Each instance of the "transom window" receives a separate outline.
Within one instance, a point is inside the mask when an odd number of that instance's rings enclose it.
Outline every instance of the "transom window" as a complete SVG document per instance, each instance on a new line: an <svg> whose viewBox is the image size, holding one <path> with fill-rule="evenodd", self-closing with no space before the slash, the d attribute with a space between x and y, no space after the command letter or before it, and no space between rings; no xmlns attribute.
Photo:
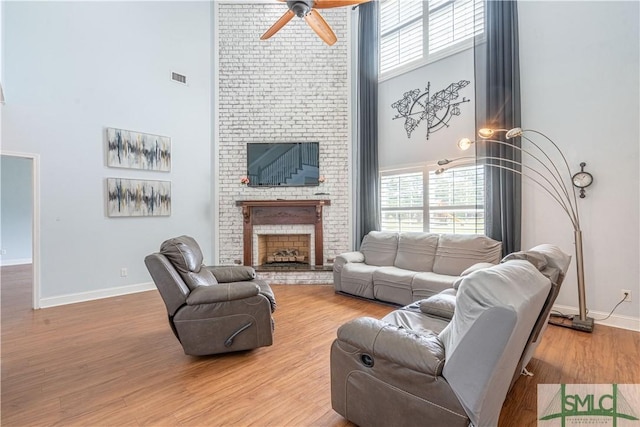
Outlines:
<svg viewBox="0 0 640 427"><path fill-rule="evenodd" d="M474 166L454 168L440 174L426 168L398 171L383 172L381 178L381 230L386 231L404 232L409 231L423 231L437 233L472 234L484 234L484 167Z"/></svg>
<svg viewBox="0 0 640 427"><path fill-rule="evenodd" d="M418 65L435 60L471 46L472 37L481 34L484 28L484 0L382 0L380 7L380 71L382 75L411 64Z"/></svg>

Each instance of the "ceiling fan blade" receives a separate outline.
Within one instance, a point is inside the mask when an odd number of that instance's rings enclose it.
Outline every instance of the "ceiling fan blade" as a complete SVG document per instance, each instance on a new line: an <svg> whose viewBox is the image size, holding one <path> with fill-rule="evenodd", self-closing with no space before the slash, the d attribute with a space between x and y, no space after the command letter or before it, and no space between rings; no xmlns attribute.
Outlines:
<svg viewBox="0 0 640 427"><path fill-rule="evenodd" d="M294 11L289 10L259 38L262 40L265 40L273 36L277 32L292 19L295 15Z"/></svg>
<svg viewBox="0 0 640 427"><path fill-rule="evenodd" d="M325 43L331 46L338 40L334 32L317 10L313 9L304 18L307 23Z"/></svg>
<svg viewBox="0 0 640 427"><path fill-rule="evenodd" d="M372 0L316 0L313 6L315 8L332 8L346 6L355 5L365 3Z"/></svg>

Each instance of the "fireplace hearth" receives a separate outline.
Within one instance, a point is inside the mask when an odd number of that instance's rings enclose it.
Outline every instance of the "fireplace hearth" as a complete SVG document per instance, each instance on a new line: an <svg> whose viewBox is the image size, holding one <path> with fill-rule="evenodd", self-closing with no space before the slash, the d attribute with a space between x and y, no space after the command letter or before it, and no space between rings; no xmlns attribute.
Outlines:
<svg viewBox="0 0 640 427"><path fill-rule="evenodd" d="M261 273L268 272L287 273L287 272L291 273L318 272L325 272L332 273L332 265L319 266L315 266L305 263L273 263L271 264L266 264L254 267L256 272ZM326 280L320 283L331 283L330 281ZM281 283L281 280L277 281Z"/></svg>

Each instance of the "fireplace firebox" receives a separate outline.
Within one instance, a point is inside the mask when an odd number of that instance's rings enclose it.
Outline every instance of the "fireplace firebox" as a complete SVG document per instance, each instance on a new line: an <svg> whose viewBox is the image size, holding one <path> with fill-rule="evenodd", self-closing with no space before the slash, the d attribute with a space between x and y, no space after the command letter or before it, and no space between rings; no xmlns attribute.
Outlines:
<svg viewBox="0 0 640 427"><path fill-rule="evenodd" d="M257 260L254 260L254 264L258 265L271 264L281 264L292 263L309 264L311 235L307 234L258 234L257 238L258 243Z"/></svg>

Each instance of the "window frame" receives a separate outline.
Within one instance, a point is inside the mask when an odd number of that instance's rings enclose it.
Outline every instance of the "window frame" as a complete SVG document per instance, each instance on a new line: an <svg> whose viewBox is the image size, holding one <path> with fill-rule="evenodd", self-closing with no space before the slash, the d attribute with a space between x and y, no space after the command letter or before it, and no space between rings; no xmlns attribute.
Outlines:
<svg viewBox="0 0 640 427"><path fill-rule="evenodd" d="M457 42L433 54L429 54L429 17L431 12L428 6L429 0L421 0L423 6L422 11L422 30L423 36L422 57L403 64L383 73L380 73L378 81L383 82L387 80L398 76L466 50L473 48L476 43L482 43L485 41L486 9L486 0L481 0L484 2L483 25L482 33L478 35ZM457 0L452 0L438 6L435 10L441 9ZM414 22L419 18L415 18L409 22ZM382 41L382 32L379 39ZM410 25L406 22L403 26ZM380 0L383 1L391 1L389 0Z"/></svg>

